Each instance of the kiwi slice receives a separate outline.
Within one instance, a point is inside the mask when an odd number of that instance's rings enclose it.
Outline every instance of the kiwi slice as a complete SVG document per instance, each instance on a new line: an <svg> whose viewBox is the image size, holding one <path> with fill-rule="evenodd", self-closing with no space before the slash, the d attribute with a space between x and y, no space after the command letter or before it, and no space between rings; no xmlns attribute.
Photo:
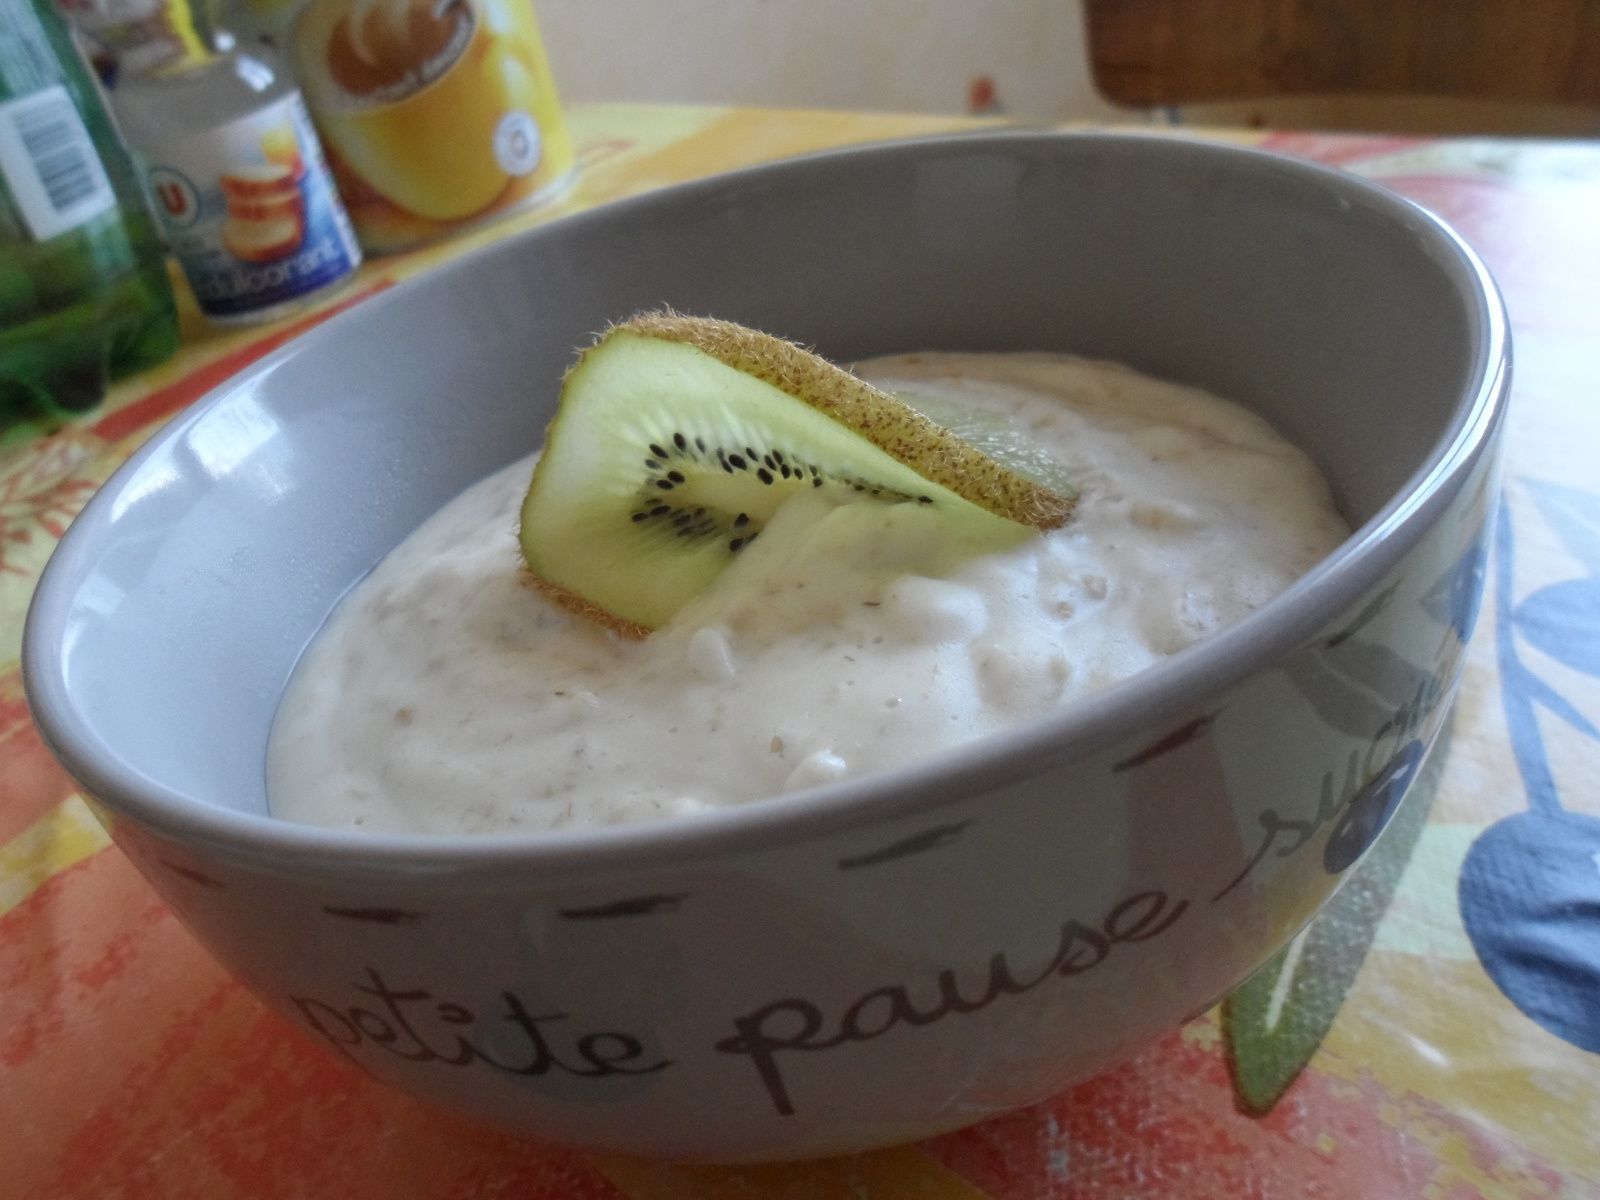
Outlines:
<svg viewBox="0 0 1600 1200"><path fill-rule="evenodd" d="M631 635L642 636L666 622L752 543L784 499L806 489L837 489L853 498L930 506L1000 547L1066 522L1076 499L1070 490L1051 489L976 449L909 406L794 344L727 322L666 313L641 316L607 330L570 369L521 513L521 547L537 586L567 606Z"/></svg>

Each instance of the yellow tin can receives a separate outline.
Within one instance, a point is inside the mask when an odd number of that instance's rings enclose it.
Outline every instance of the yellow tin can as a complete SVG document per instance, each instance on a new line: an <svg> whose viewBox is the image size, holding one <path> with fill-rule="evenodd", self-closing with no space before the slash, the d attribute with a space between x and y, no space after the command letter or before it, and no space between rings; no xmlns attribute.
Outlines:
<svg viewBox="0 0 1600 1200"><path fill-rule="evenodd" d="M307 0L288 29L289 54L359 239L372 252L397 251L441 236L457 228L548 197L570 180L575 159L530 0Z"/></svg>

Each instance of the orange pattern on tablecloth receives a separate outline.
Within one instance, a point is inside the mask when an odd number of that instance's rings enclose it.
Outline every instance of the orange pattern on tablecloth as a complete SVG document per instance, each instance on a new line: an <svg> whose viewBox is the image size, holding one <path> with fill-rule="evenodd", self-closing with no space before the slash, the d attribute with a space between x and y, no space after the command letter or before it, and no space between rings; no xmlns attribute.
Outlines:
<svg viewBox="0 0 1600 1200"><path fill-rule="evenodd" d="M1272 1113L1257 1120L1234 1112L1214 1017L1205 1017L1152 1047L1124 1066L1035 1108L930 1142L929 1152L1000 1200L1098 1200L1104 1196L1125 1200L1237 1200L1241 1197L1292 1197L1296 1200L1350 1200L1402 1196L1446 1200L1527 1200L1600 1195L1579 1180L1531 1159L1510 1139L1414 1096L1394 1093L1368 1074L1349 1080L1313 1066Z"/></svg>
<svg viewBox="0 0 1600 1200"><path fill-rule="evenodd" d="M36 891L56 875L110 845L109 836L82 799L74 794L53 807L31 825L0 846L0 916L23 903Z"/></svg>
<svg viewBox="0 0 1600 1200"><path fill-rule="evenodd" d="M20 671L13 668L0 672L0 848L6 845L74 791L74 784L44 745L31 718L22 689Z"/></svg>
<svg viewBox="0 0 1600 1200"><path fill-rule="evenodd" d="M899 1147L862 1155L800 1163L717 1167L662 1164L615 1158L595 1158L592 1163L631 1200L814 1200L825 1197L892 1197L896 1200L986 1200L986 1193L915 1147Z"/></svg>

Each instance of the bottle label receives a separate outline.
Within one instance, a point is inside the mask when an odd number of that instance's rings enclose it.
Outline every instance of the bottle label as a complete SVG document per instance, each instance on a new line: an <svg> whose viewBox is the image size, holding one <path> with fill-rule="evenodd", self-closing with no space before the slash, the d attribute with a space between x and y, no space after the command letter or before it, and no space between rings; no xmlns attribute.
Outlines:
<svg viewBox="0 0 1600 1200"><path fill-rule="evenodd" d="M115 205L115 195L81 117L65 87L58 84L20 98L0 103L0 173L32 238L43 242L80 226Z"/></svg>
<svg viewBox="0 0 1600 1200"><path fill-rule="evenodd" d="M149 192L168 239L204 312L222 318L283 304L349 275L360 262L360 252L300 97L294 93L250 115L184 139L140 147Z"/></svg>

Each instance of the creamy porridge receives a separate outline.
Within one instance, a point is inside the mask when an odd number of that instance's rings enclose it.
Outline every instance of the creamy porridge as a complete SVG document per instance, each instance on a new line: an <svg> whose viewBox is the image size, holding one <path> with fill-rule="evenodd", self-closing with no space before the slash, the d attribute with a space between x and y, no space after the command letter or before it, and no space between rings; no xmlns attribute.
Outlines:
<svg viewBox="0 0 1600 1200"><path fill-rule="evenodd" d="M973 556L944 533L937 515L913 504L845 503L817 493L788 501L762 535L679 617L644 641L628 641L552 605L523 582L515 527L532 460L508 468L457 497L386 558L334 613L290 681L268 751L268 785L274 814L289 820L370 830L439 833L556 829L676 817L874 772L1021 722L1139 671L1254 610L1326 555L1349 533L1311 461L1248 411L1195 390L1155 381L1118 366L1058 356L919 354L860 363L856 372L889 391L1006 414L1024 438L1057 461L1082 493L1072 522L1003 552Z"/></svg>

